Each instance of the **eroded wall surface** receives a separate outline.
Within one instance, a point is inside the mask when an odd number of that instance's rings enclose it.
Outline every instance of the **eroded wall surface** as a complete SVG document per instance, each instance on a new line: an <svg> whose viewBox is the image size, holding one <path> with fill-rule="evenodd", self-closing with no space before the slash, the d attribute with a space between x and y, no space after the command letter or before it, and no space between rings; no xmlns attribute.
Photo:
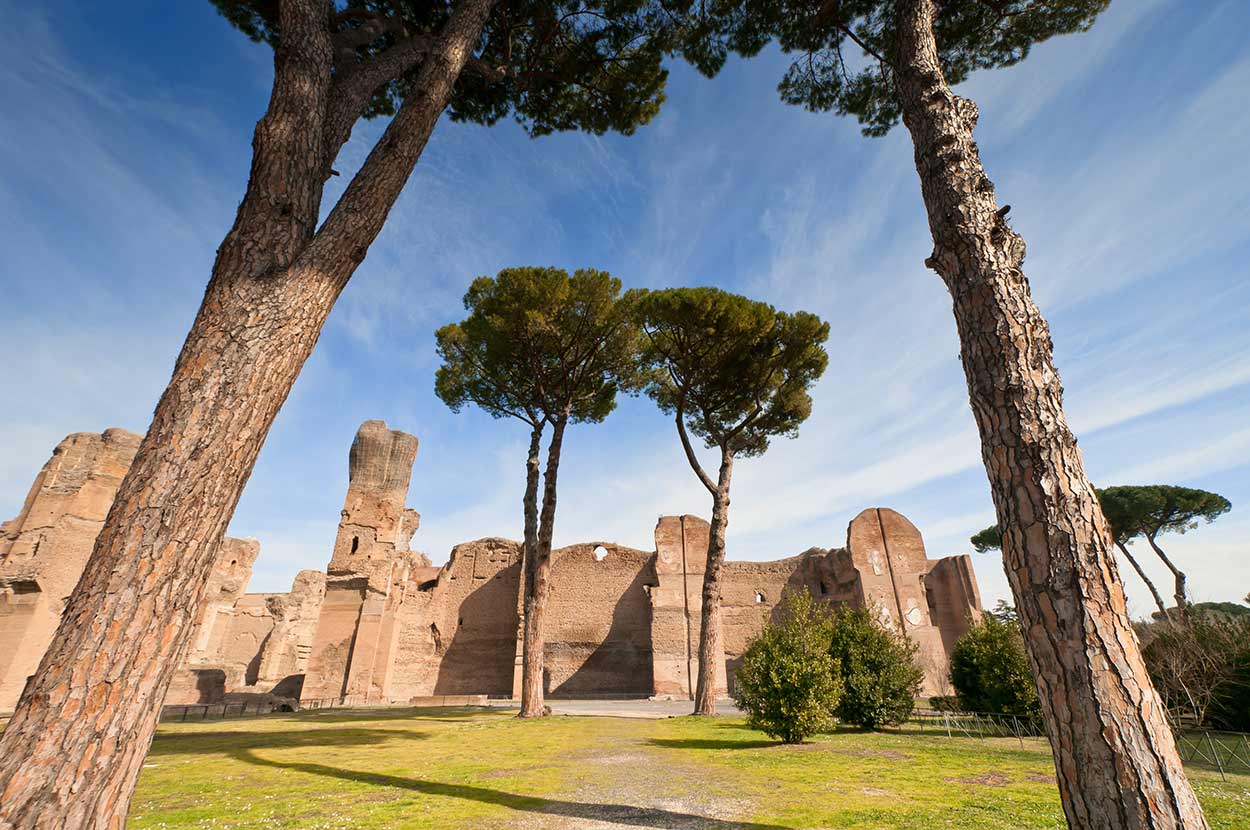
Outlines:
<svg viewBox="0 0 1250 830"><path fill-rule="evenodd" d="M209 703L250 695L355 703L405 702L439 695L513 696L520 689L521 544L493 537L456 545L446 566L436 567L409 546L420 516L405 506L418 439L369 420L358 431L349 456L349 485L327 570L302 570L288 593L244 594L260 545L254 540L224 539L189 654L169 694L168 703ZM655 551L641 551L605 542L577 544L553 551L544 684L551 696L651 696L689 698L696 675L709 523L697 516L661 516L655 528ZM980 615L980 600L969 556L929 560L919 531L901 513L872 507L850 521L845 548L814 548L792 557L766 562L727 561L721 587L722 642L716 670L719 691L728 691L741 654L775 612L785 590L806 590L824 602L872 608L881 621L917 642L928 694L945 692L948 657L954 643ZM20 514L0 530L0 710L10 709L47 646L140 439L121 430L70 435L57 449L34 483Z"/></svg>
<svg viewBox="0 0 1250 830"><path fill-rule="evenodd" d="M303 699L335 699L364 703L389 700L400 633L400 622L412 572L429 565L428 559L409 550L409 542L419 523L419 514L404 506L418 446L416 437L387 427L383 421L365 421L358 430L349 455L349 485L327 574L324 596L302 692Z"/></svg>
<svg viewBox="0 0 1250 830"><path fill-rule="evenodd" d="M18 516L0 527L0 711L12 711L30 675L34 673L57 628L67 600L79 578L117 490L137 451L141 436L114 427L101 433L74 433L62 441L37 476Z"/></svg>
<svg viewBox="0 0 1250 830"><path fill-rule="evenodd" d="M60 443L34 481L19 516L0 526L0 711L13 710L29 675L34 672L60 622L66 601L78 581L121 482L135 456L141 437L116 427L100 433L75 433ZM205 601L192 636L192 646L167 695L167 703L212 703L232 693L268 693L297 697L324 583L323 573L311 571L301 573L291 594L244 594L259 548L258 541L224 538L205 592ZM275 655L266 674L264 657L271 652Z"/></svg>

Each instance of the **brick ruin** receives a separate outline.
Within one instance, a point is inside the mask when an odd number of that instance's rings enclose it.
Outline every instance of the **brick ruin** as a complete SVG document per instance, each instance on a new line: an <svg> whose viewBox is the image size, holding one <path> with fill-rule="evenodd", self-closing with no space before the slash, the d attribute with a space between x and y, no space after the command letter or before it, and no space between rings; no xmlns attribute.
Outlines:
<svg viewBox="0 0 1250 830"><path fill-rule="evenodd" d="M189 654L166 700L171 704L250 700L383 704L515 695L520 688L521 544L494 537L456 545L441 568L409 546L420 516L405 504L418 444L415 437L370 420L359 429L349 455L349 486L327 570L301 570L289 593L244 593L261 546L254 540L224 539ZM690 697L696 669L708 522L696 516L662 516L654 528L655 550L637 550L598 540L554 550L544 684L551 697ZM718 664L720 687L728 691L740 657L787 590L804 590L832 604L872 607L882 621L917 642L928 695L945 692L949 650L982 611L969 556L928 559L920 532L904 516L887 508L868 508L851 520L844 548L811 548L796 556L769 562L728 561L722 586L723 658ZM101 434L77 433L63 440L36 479L18 517L0 527L0 711L10 711L46 649L120 482L138 447L139 435L113 428Z"/></svg>

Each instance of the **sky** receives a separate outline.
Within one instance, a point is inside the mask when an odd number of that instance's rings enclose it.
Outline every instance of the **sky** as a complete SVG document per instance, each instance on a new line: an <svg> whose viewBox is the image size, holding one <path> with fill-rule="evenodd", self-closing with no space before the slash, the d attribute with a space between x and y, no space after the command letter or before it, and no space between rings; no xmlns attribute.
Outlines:
<svg viewBox="0 0 1250 830"><path fill-rule="evenodd" d="M285 591L297 571L327 564L347 483L347 449L361 421L380 418L421 441L408 501L423 517L412 545L440 564L455 543L487 536L520 537L527 429L471 410L454 415L433 394L435 328L463 317L462 295L473 278L515 265L604 268L632 286L714 285L830 321L829 364L800 435L736 466L729 531L730 559L771 559L844 543L848 521L867 506L892 506L917 523L932 558L970 551L968 536L995 521L959 356L949 294L923 263L931 246L906 132L868 140L851 120L784 105L775 91L788 59L768 51L709 80L674 62L662 113L631 137L565 134L530 140L513 122L489 127L441 122L381 235L345 291L268 438L230 526L230 534L262 540L250 590ZM1213 524L1166 541L1198 600L1237 601L1250 592L1250 153L1250 6L1239 0L1116 0L1089 33L1047 41L1018 67L975 75L957 91L978 101L981 158L1028 249L1025 271L1052 332L1069 420L1095 485L1166 483L1213 489L1231 500L1234 509ZM246 184L252 129L268 102L272 55L228 27L206 0L136 0L128 5L0 0L0 320L0 389L0 516L15 516L34 476L64 435L116 426L144 432L203 293L214 256ZM563 445L555 544L608 540L650 551L659 515L710 512L710 499L685 462L672 422L645 399L625 399L603 424L571 427ZM384 125L358 124L327 199L335 198ZM972 555L985 606L1010 595L998 554ZM1120 565L1133 613L1150 612L1149 594L1125 563ZM1166 596L1170 584L1163 566L1142 545L1139 557Z"/></svg>

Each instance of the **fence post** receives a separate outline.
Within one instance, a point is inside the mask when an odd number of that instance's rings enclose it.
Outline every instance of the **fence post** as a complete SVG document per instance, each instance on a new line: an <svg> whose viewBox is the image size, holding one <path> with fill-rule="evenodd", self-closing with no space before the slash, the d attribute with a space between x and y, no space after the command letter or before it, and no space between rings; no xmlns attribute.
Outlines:
<svg viewBox="0 0 1250 830"><path fill-rule="evenodd" d="M1222 764L1219 757L1219 753L1212 738L1209 730L1204 733L1208 743L1209 748L1211 749L1214 762L1221 775L1222 781L1227 781Z"/></svg>

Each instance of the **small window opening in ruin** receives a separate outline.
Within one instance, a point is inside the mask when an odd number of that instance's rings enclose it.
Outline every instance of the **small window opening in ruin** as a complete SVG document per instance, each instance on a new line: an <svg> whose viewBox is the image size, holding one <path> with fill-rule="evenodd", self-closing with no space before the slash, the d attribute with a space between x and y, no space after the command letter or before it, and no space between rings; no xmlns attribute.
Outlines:
<svg viewBox="0 0 1250 830"><path fill-rule="evenodd" d="M757 591L755 594L755 600L756 604L761 604L765 602L765 595L761 592Z"/></svg>
<svg viewBox="0 0 1250 830"><path fill-rule="evenodd" d="M357 536L353 536L350 552L351 554L355 554L357 552L359 543L359 539Z"/></svg>
<svg viewBox="0 0 1250 830"><path fill-rule="evenodd" d="M594 560L597 562L601 562L605 560L608 554L607 548L602 545L599 545L594 548L593 553Z"/></svg>
<svg viewBox="0 0 1250 830"><path fill-rule="evenodd" d="M236 565L237 565L237 559L233 559L235 560L231 560L230 565L232 567Z"/></svg>

